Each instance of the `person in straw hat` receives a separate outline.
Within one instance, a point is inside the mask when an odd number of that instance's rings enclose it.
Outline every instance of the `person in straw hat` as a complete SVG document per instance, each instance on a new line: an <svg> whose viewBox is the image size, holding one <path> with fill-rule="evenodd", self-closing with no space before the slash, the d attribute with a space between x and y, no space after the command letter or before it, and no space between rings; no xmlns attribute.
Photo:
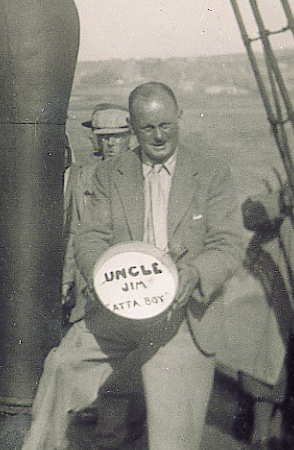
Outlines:
<svg viewBox="0 0 294 450"><path fill-rule="evenodd" d="M92 143L94 161L81 167L75 163L71 164L65 175L64 204L64 234L66 245L66 251L63 275L63 325L66 331L71 324L83 318L84 314L84 306L86 301L81 291L85 287L85 283L79 272L76 268L72 245L72 236L82 216L84 208L92 194L91 179L96 165L99 161L107 159L130 150L131 134L127 121L129 113L126 107L111 103L102 103L96 105L93 110L91 120L82 122L82 126L90 129L90 139Z"/></svg>
<svg viewBox="0 0 294 450"><path fill-rule="evenodd" d="M131 134L127 123L128 109L119 105L108 103L101 103L94 107L91 120L83 122L82 126L91 129L90 137L93 147L93 154L103 160L128 150L130 145L130 138Z"/></svg>

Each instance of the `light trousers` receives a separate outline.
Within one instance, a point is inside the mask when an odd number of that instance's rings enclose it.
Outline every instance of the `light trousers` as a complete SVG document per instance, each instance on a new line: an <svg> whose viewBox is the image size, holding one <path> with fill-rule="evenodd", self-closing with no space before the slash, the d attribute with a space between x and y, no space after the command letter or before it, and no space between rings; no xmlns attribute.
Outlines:
<svg viewBox="0 0 294 450"><path fill-rule="evenodd" d="M197 450L200 444L209 398L213 384L214 366L214 358L207 358L195 347L185 321L183 322L176 336L156 353L142 368L142 373L147 409L148 442L150 450ZM102 352L92 334L87 329L83 320L73 325L58 347L51 351L45 361L44 370L38 388L32 411L33 420L22 450L65 450L68 445L66 438L69 411L78 411L90 405L97 397L99 389L113 372L111 366L107 361L107 356Z"/></svg>

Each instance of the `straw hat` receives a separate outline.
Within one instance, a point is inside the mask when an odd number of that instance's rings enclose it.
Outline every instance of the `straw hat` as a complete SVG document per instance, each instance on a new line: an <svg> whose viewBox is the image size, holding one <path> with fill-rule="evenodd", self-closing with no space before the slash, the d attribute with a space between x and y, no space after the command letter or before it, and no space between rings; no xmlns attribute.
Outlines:
<svg viewBox="0 0 294 450"><path fill-rule="evenodd" d="M95 134L116 134L120 133L129 132L129 126L128 128L127 118L129 117L129 113L128 109L122 106L118 105L107 103L95 105L92 115L91 121L82 122L82 126L84 126L92 129Z"/></svg>

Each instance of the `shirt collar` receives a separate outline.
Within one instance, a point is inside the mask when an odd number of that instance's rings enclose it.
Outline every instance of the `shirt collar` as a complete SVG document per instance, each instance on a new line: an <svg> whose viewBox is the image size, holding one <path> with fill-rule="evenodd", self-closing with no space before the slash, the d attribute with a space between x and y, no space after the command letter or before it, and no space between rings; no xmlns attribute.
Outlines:
<svg viewBox="0 0 294 450"><path fill-rule="evenodd" d="M170 176L173 176L174 174L177 158L177 153L178 149L175 150L175 151L166 162L162 164L157 165L162 165ZM146 154L142 152L142 159L143 173L144 179L151 171L153 166L156 166L157 164L154 164Z"/></svg>

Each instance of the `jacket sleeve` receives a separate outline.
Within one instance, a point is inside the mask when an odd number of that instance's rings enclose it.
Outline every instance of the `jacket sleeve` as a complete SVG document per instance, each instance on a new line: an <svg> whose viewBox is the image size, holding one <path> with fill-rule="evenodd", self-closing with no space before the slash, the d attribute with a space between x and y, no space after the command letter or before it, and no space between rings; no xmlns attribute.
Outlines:
<svg viewBox="0 0 294 450"><path fill-rule="evenodd" d="M227 166L215 168L210 178L206 201L206 229L204 237L204 245L203 252L190 262L197 270L200 276L199 291L197 297L195 292L196 299L200 297L203 303L209 303L217 292L222 288L224 282L234 274L241 266L244 259L246 246L248 238L243 232L242 221L240 207L236 199L235 190L230 168Z"/></svg>
<svg viewBox="0 0 294 450"><path fill-rule="evenodd" d="M72 165L69 170L69 174L67 178L66 189L64 193L64 212L63 235L64 245L65 251L63 269L63 274L62 281L63 285L67 284L69 285L73 285L75 280L76 265L73 251L72 242L72 227L73 229L76 213L75 215L74 194L75 188L80 168L76 165Z"/></svg>
<svg viewBox="0 0 294 450"><path fill-rule="evenodd" d="M91 181L92 193L85 205L83 216L77 226L73 239L74 250L77 263L79 269L91 290L93 287L93 268L98 258L111 245L113 233L113 228L111 218L111 204L110 191L109 174L107 168L101 161L97 166Z"/></svg>
<svg viewBox="0 0 294 450"><path fill-rule="evenodd" d="M64 224L65 232L65 240L66 248L63 272L63 284L75 284L77 273L77 265L75 257L73 243L74 237L78 230L83 216L85 207L89 200L93 194L92 189L92 182L93 168L90 166L84 166L82 167L75 167L75 170L71 173L66 194L68 198L67 205L67 217Z"/></svg>

